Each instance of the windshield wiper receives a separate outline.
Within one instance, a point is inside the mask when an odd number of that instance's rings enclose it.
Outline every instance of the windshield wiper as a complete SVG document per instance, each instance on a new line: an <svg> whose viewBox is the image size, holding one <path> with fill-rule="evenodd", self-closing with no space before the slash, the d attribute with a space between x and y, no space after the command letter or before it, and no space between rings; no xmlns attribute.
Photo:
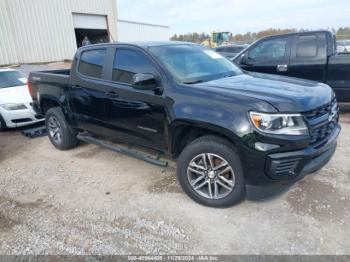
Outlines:
<svg viewBox="0 0 350 262"><path fill-rule="evenodd" d="M185 81L182 83L187 84L195 84L203 82L203 80L196 80L194 81Z"/></svg>

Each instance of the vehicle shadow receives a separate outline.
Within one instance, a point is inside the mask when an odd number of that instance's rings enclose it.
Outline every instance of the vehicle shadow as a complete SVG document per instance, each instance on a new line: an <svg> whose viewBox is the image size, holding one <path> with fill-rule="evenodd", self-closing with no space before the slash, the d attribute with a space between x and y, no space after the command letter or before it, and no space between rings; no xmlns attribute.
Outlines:
<svg viewBox="0 0 350 262"><path fill-rule="evenodd" d="M291 184L285 185L276 184L276 185L254 186L249 186L251 185L246 186L246 196L247 200L255 202L260 201L269 201L281 196L285 193L289 191L289 189L293 186L292 182Z"/></svg>

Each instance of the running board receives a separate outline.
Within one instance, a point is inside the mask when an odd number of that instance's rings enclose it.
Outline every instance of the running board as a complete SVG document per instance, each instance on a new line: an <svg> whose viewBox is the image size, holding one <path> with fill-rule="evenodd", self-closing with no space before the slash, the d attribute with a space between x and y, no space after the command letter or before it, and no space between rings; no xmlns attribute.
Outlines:
<svg viewBox="0 0 350 262"><path fill-rule="evenodd" d="M87 143L98 145L115 152L121 153L134 158L162 167L167 167L168 163L168 162L160 160L158 155L156 158L140 152L134 151L128 148L120 147L122 146L113 145L104 141L95 138L90 136L84 135L78 135L77 137L78 139Z"/></svg>

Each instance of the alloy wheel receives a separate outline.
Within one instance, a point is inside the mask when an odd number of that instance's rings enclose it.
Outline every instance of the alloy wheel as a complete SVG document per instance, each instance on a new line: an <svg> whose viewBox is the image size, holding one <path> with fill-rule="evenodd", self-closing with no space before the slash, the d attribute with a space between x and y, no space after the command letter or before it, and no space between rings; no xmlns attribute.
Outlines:
<svg viewBox="0 0 350 262"><path fill-rule="evenodd" d="M61 144L62 140L62 133L61 126L59 122L56 117L52 116L50 116L48 120L48 128L49 134L53 141L57 144Z"/></svg>
<svg viewBox="0 0 350 262"><path fill-rule="evenodd" d="M222 157L216 154L208 153L203 153L194 157L189 163L187 170L187 177L190 184L193 189L200 195L206 198L211 199L220 199L225 197L231 193L235 185L235 175L233 170L229 163Z"/></svg>

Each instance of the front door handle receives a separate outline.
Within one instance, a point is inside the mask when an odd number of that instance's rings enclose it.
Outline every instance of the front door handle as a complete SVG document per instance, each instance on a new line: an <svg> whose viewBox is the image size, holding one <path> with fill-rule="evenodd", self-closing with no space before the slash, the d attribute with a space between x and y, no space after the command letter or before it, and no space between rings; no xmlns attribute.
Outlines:
<svg viewBox="0 0 350 262"><path fill-rule="evenodd" d="M119 94L118 93L114 91L111 91L107 93L107 96L111 98L118 98L119 96Z"/></svg>
<svg viewBox="0 0 350 262"><path fill-rule="evenodd" d="M277 72L287 72L288 70L288 65L277 65Z"/></svg>

